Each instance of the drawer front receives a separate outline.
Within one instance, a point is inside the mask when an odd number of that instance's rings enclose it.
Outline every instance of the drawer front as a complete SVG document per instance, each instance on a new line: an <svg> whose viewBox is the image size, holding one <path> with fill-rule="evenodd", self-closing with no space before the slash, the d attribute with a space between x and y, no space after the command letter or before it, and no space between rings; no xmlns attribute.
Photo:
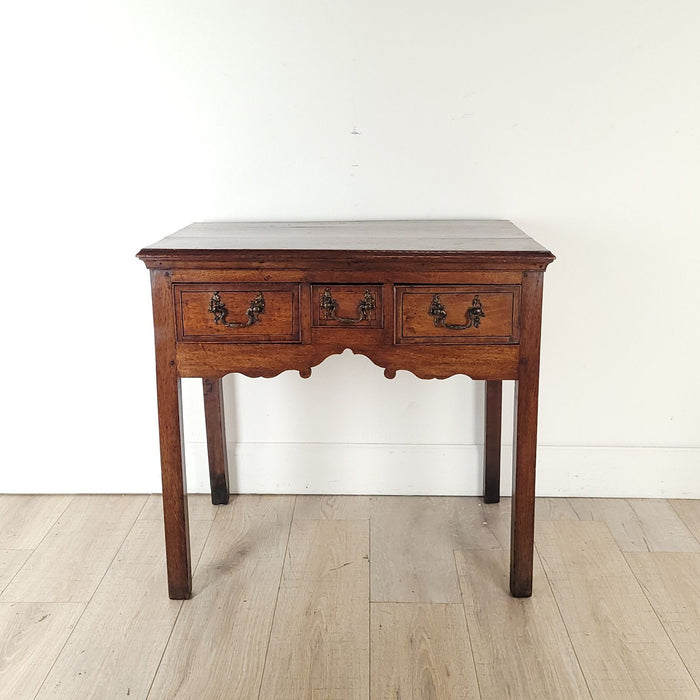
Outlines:
<svg viewBox="0 0 700 700"><path fill-rule="evenodd" d="M445 285L425 286L395 286L396 304L396 343L412 343L477 344L482 343L517 344L519 337L520 286L472 285L449 286Z"/></svg>
<svg viewBox="0 0 700 700"><path fill-rule="evenodd" d="M179 341L241 343L296 343L301 341L299 314L300 285L296 283L285 284L224 283L203 285L193 284L174 284L178 337Z"/></svg>
<svg viewBox="0 0 700 700"><path fill-rule="evenodd" d="M371 285L353 284L349 285L329 284L313 284L311 288L312 320L313 327L366 328L382 328L384 324L384 315L381 285Z"/></svg>

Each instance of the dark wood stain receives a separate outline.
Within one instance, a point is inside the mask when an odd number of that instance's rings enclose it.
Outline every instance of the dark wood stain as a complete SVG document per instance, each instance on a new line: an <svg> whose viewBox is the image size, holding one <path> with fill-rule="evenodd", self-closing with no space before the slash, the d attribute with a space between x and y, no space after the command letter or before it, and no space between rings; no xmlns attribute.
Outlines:
<svg viewBox="0 0 700 700"><path fill-rule="evenodd" d="M229 480L228 467L222 380L221 378L203 378L203 392L210 480L212 504L217 505L224 505L229 503Z"/></svg>
<svg viewBox="0 0 700 700"><path fill-rule="evenodd" d="M500 501L501 440L502 412L502 380L490 380L486 382L485 403L485 428L484 451L484 503L496 503Z"/></svg>

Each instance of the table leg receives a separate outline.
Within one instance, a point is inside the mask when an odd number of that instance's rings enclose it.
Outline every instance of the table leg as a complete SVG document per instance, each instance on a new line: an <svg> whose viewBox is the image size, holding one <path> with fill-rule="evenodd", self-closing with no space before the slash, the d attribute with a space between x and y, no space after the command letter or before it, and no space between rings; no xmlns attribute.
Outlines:
<svg viewBox="0 0 700 700"><path fill-rule="evenodd" d="M226 439L223 400L223 386L221 378L211 379L203 378L203 388L207 444L212 504L229 504L229 484Z"/></svg>
<svg viewBox="0 0 700 700"><path fill-rule="evenodd" d="M153 270L151 274L156 352L156 369L164 522L169 596L173 599L185 599L191 596L191 573L188 516L182 428L182 407L180 379L177 374L175 354L175 323L169 272Z"/></svg>
<svg viewBox="0 0 700 700"><path fill-rule="evenodd" d="M502 409L502 380L487 380L485 395L485 430L484 453L484 503L497 503L500 499L501 439Z"/></svg>
<svg viewBox="0 0 700 700"><path fill-rule="evenodd" d="M540 339L543 272L525 272L523 276L522 295L520 360L515 392L515 428L513 456L513 490L511 524L511 555L510 588L514 597L529 597L532 592L532 581L534 545L535 488Z"/></svg>

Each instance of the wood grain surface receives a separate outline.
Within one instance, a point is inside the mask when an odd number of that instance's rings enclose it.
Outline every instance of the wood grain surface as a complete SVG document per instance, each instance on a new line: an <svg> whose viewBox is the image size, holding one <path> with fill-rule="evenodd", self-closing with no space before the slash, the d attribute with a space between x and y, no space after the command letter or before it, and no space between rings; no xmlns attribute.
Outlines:
<svg viewBox="0 0 700 700"><path fill-rule="evenodd" d="M146 501L146 496L104 496L94 495L73 499L63 513L0 596L0 602L10 602L27 600L33 602L87 602L93 594L118 551Z"/></svg>
<svg viewBox="0 0 700 700"><path fill-rule="evenodd" d="M476 499L468 500L455 497L373 497L371 505L372 551L371 583L372 601L395 602L460 603L461 599L458 580L453 561L453 550L458 549L498 549L501 545L492 530L485 524Z"/></svg>
<svg viewBox="0 0 700 700"><path fill-rule="evenodd" d="M472 550L455 553L473 654L482 698L556 698L576 700L591 697L553 594L547 584L541 565L536 560L534 573L537 589L531 599L515 599L508 595L507 553L503 551Z"/></svg>
<svg viewBox="0 0 700 700"><path fill-rule="evenodd" d="M480 698L479 687L472 657L464 652L470 644L462 605L439 604L371 603L372 674L371 679L371 698L414 698L424 700L441 700L445 698Z"/></svg>
<svg viewBox="0 0 700 700"><path fill-rule="evenodd" d="M183 605L149 694L149 700L180 698L255 698L259 692L288 538L294 503L294 497L261 496L257 497L233 497L228 507L220 509L212 526L207 545L199 563L197 580L192 600Z"/></svg>
<svg viewBox="0 0 700 700"><path fill-rule="evenodd" d="M33 700L49 670L84 609L84 605L80 603L44 603L16 602L14 603L0 603L0 629L2 633L0 637L0 697L7 700Z"/></svg>
<svg viewBox="0 0 700 700"><path fill-rule="evenodd" d="M20 570L32 553L33 550L10 549L8 550L0 550L0 595L9 583Z"/></svg>
<svg viewBox="0 0 700 700"><path fill-rule="evenodd" d="M580 520L569 499L538 499L534 596L517 600L508 594L509 498L487 506L475 498L451 499L422 498L235 496L228 507L212 506L208 495L190 496L193 562L197 575L191 601L170 601L166 596L160 496L149 497L140 511L133 506L144 497L101 497L111 514L97 526L127 531L88 602L33 602L39 555L50 554L45 540L57 536L59 550L75 565L95 539L86 526L86 513L95 514L95 497L77 496L55 524L46 526L34 549L7 549L16 602L0 602L0 698L123 698L142 700L203 697L230 700L307 698L349 700L360 698L482 698L486 700L545 698L700 698L700 555L684 534L680 539L691 551L622 551L605 521ZM455 603L373 601L368 581L384 576L411 579L419 591L440 590L434 582L440 577L459 582ZM94 571L80 565L59 570L79 591L94 586ZM667 519L643 518L646 541L663 543ZM627 500L633 513L664 512L656 501ZM690 528L697 503L683 501L672 510L683 513ZM19 496L7 513L16 514L33 503L33 496ZM381 517L382 507L393 513L399 528L388 529ZM57 560L48 556L43 573L53 591L52 569ZM67 534L87 529L72 550L65 542ZM415 563L422 556L437 570L434 575ZM391 584L374 586L379 595L395 590ZM603 503L588 503L587 512L604 511ZM425 521L417 515L421 509L432 514ZM33 530L27 514L25 534ZM32 573L23 573L33 558Z"/></svg>
<svg viewBox="0 0 700 700"><path fill-rule="evenodd" d="M296 502L294 515L295 521L306 519L366 520L370 518L371 496L354 496L350 498L340 495L303 495L296 497Z"/></svg>
<svg viewBox="0 0 700 700"><path fill-rule="evenodd" d="M0 550L9 549L32 549L36 547L72 501L74 496L66 495L33 495L29 496L15 495L0 495Z"/></svg>
<svg viewBox="0 0 700 700"><path fill-rule="evenodd" d="M628 552L625 557L674 646L696 684L700 688L700 552Z"/></svg>
<svg viewBox="0 0 700 700"><path fill-rule="evenodd" d="M298 520L292 527L263 676L261 698L333 698L338 697L369 698L369 522L365 520Z"/></svg>
<svg viewBox="0 0 700 700"><path fill-rule="evenodd" d="M113 563L97 589L43 684L37 698L51 700L99 697L104 694L104 678L110 678L110 694L114 697L146 697L181 607L181 602L170 600L165 594L167 588L162 522L151 520L137 520ZM200 554L211 526L210 522L200 520L193 523L192 546L195 560Z"/></svg>
<svg viewBox="0 0 700 700"><path fill-rule="evenodd" d="M541 524L538 533L538 550L571 641L593 697L609 698L632 697L675 699L698 698L698 689L687 670L605 523L586 521L559 521Z"/></svg>
<svg viewBox="0 0 700 700"><path fill-rule="evenodd" d="M621 551L700 551L700 544L674 509L667 501L660 499L640 499L635 501L622 499L569 499L580 520L593 520L607 523Z"/></svg>
<svg viewBox="0 0 700 700"><path fill-rule="evenodd" d="M547 252L545 248L534 241L508 220L426 220L422 221L356 221L334 222L212 222L194 223L143 249L138 256L144 257L160 249L175 250L313 250L430 251L477 250L484 249L490 251L506 250Z"/></svg>
<svg viewBox="0 0 700 700"><path fill-rule="evenodd" d="M700 542L700 500L678 499L668 501L671 506L681 518L690 531L694 534L695 538Z"/></svg>

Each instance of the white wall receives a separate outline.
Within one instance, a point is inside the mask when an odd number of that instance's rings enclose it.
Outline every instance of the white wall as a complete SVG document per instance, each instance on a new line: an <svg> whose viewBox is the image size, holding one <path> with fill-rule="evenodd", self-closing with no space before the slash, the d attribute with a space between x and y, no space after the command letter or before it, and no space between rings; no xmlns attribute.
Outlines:
<svg viewBox="0 0 700 700"><path fill-rule="evenodd" d="M139 492L159 489L151 317L147 271L133 256L140 247L195 220L494 217L511 219L558 254L546 277L538 492L548 494L700 497L699 332L700 281L700 5L694 0L515 2L349 0L153 2L126 0L43 2L8 5L0 16L2 257L2 427L0 492ZM479 493L483 387L462 377L424 383L403 372L390 382L367 359L347 353L320 365L308 381L288 373L274 380L226 379L234 483L240 490ZM205 489L206 468L199 385L185 381L190 490Z"/></svg>

